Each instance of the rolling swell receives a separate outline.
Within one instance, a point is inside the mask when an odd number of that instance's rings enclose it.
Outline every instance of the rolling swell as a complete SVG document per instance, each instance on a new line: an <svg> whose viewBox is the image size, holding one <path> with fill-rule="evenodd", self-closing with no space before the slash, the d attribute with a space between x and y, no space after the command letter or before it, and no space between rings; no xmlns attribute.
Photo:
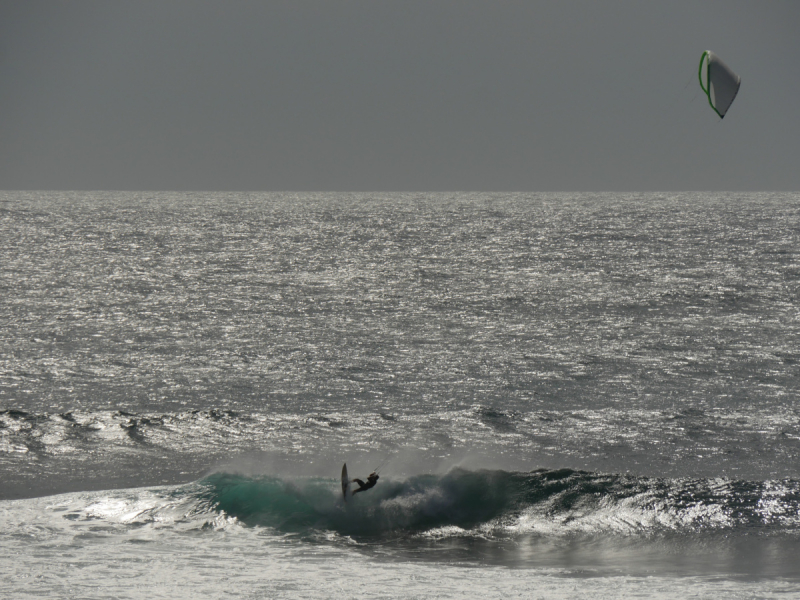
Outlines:
<svg viewBox="0 0 800 600"><path fill-rule="evenodd" d="M325 532L364 537L376 537L414 535L504 537L526 534L551 536L607 534L640 535L675 532L724 531L728 533L778 533L795 537L800 533L800 484L795 481L751 482L724 480L675 480L599 474L565 469L518 473L495 470L474 471L455 469L443 475L418 475L405 480L382 480L376 488L343 503L338 480L312 478L292 480L275 477L250 478L226 473L213 474L202 481L206 501L217 509L247 525L273 528L284 533L314 535Z"/></svg>

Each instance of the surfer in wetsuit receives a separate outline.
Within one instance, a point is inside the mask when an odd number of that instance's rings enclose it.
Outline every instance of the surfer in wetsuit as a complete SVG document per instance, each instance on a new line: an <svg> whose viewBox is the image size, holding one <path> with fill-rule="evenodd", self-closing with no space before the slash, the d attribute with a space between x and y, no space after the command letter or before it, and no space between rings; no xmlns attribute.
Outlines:
<svg viewBox="0 0 800 600"><path fill-rule="evenodd" d="M365 491L375 486L379 477L376 472L372 472L368 477L366 482L365 482L357 478L355 478L351 481L359 485L359 489L354 490L352 493L353 495L359 492Z"/></svg>

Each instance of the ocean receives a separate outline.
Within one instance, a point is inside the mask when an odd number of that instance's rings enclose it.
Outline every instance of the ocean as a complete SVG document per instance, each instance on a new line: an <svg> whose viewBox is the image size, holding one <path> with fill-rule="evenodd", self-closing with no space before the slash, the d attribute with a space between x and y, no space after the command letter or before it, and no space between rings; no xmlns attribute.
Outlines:
<svg viewBox="0 0 800 600"><path fill-rule="evenodd" d="M0 192L0 598L629 598L800 598L800 193L365 193ZM344 502L339 475L345 461L353 478L379 470L378 485Z"/></svg>

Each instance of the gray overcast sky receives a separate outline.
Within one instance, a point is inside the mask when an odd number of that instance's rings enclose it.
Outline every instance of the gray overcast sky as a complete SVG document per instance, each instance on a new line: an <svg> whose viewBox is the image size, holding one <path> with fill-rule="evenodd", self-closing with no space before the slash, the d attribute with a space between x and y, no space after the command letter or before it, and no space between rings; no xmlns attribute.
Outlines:
<svg viewBox="0 0 800 600"><path fill-rule="evenodd" d="M796 0L541 1L467 0L98 0L0 0L0 189L251 190L800 190L800 3ZM723 121L712 111L697 82L698 59L706 48L714 51L743 78L739 95Z"/></svg>

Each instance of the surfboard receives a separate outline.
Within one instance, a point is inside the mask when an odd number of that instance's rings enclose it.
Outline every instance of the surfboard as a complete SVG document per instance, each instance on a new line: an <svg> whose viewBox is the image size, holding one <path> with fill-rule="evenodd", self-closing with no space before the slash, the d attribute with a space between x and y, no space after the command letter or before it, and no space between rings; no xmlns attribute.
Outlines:
<svg viewBox="0 0 800 600"><path fill-rule="evenodd" d="M353 496L350 492L350 481L347 470L346 463L342 467L341 481L343 496L346 502L348 495Z"/></svg>

